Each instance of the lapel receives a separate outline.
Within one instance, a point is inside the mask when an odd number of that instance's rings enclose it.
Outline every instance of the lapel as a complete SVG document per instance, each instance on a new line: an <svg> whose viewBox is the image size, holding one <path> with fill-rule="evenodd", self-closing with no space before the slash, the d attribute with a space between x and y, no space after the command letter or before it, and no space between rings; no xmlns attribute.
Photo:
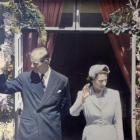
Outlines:
<svg viewBox="0 0 140 140"><path fill-rule="evenodd" d="M36 94L36 96L37 94L40 99L41 99L44 92L43 89L43 85L41 81L43 80L39 77L39 75L33 71L31 73L31 77L30 75L31 79L31 88L32 92Z"/></svg>
<svg viewBox="0 0 140 140"><path fill-rule="evenodd" d="M104 93L104 101L102 105L103 106L102 108L103 110L110 101L109 98L109 95L107 91L107 88L105 88Z"/></svg>
<svg viewBox="0 0 140 140"><path fill-rule="evenodd" d="M43 84L41 82L36 84L35 83L31 83L31 88L32 92L42 94L42 96L44 92L43 89Z"/></svg>
<svg viewBox="0 0 140 140"><path fill-rule="evenodd" d="M102 110L101 106L98 104L98 101L96 96L95 95L91 95L92 98L90 98L93 104L100 110Z"/></svg>
<svg viewBox="0 0 140 140"><path fill-rule="evenodd" d="M108 96L106 88L104 91L103 102L102 106L99 104L98 99L94 93L93 89L91 88L90 90L92 98L90 98L92 102L98 109L102 111L103 109L104 111L104 108L106 105L108 101Z"/></svg>
<svg viewBox="0 0 140 140"><path fill-rule="evenodd" d="M45 104L46 106L47 101L51 98L49 97L52 97L53 94L58 87L59 83L58 85L59 81L59 78L58 80L56 73L55 75L55 71L51 69L51 71L48 83L47 87L42 97L41 102L38 108L39 109L43 107Z"/></svg>

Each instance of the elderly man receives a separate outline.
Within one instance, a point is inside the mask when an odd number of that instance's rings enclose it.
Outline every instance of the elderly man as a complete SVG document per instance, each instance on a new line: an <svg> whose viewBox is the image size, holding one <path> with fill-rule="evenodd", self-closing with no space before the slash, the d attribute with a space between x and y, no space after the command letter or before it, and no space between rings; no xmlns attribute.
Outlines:
<svg viewBox="0 0 140 140"><path fill-rule="evenodd" d="M111 89L106 87L108 75L110 71L107 65L92 65L89 71L88 78L90 83L83 88L83 90L78 92L78 95L76 100L72 107L70 109L70 114L73 116L78 116L81 111L83 111L86 119L86 127L84 128L82 140L124 140L123 134L122 119L121 104L119 94L120 93L116 90Z"/></svg>
<svg viewBox="0 0 140 140"><path fill-rule="evenodd" d="M70 98L69 85L68 78L61 74L53 70L49 65L49 57L46 48L42 47L39 47L34 49L31 53L32 70L28 72L24 72L16 78L14 80L6 81L4 74L2 74L3 68L4 70L5 63L4 59L1 60L0 67L0 73L1 71L0 80L0 92L7 94L11 94L17 92L21 92L21 94L23 102L23 110L20 118L20 122L17 136L17 140L61 140L62 138L61 133L61 121L63 116L68 112L70 104Z"/></svg>

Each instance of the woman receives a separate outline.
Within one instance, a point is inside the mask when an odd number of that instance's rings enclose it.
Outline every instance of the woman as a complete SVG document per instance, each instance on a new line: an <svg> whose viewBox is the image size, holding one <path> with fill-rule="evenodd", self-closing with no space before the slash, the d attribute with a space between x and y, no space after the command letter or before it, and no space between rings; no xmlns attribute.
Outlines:
<svg viewBox="0 0 140 140"><path fill-rule="evenodd" d="M83 110L86 121L86 125L83 132L82 140L124 140L123 132L122 119L121 103L120 100L119 92L116 90L111 89L106 87L108 75L110 71L107 65L94 65L90 68L88 76L90 83L85 86L82 91L79 91L78 94L77 98L75 102L70 109L70 114L73 116L77 116L79 115L82 110Z"/></svg>

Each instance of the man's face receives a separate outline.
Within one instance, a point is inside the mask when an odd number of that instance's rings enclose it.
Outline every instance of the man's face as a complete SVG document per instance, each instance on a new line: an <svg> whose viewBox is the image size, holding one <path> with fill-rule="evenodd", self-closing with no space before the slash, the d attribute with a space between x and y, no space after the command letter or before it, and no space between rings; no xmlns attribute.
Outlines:
<svg viewBox="0 0 140 140"><path fill-rule="evenodd" d="M49 64L49 60L47 50L43 47L40 47L36 48L32 51L30 55L31 63L31 68L32 68L34 72L43 74L48 70Z"/></svg>
<svg viewBox="0 0 140 140"><path fill-rule="evenodd" d="M96 78L95 77L95 81L94 79L93 81L92 84L93 82L93 87L96 93L97 92L101 92L105 89L107 82L107 74L103 73L99 74L98 74Z"/></svg>
<svg viewBox="0 0 140 140"><path fill-rule="evenodd" d="M42 62L38 61L39 62L33 62L31 63L31 67L36 73L40 73L44 74L48 69L49 65L50 64L46 62Z"/></svg>

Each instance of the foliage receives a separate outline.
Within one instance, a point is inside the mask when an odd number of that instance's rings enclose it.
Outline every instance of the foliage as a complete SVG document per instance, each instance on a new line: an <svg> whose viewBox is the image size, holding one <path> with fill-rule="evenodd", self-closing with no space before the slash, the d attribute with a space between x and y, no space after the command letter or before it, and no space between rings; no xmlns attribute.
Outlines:
<svg viewBox="0 0 140 140"><path fill-rule="evenodd" d="M32 2L32 0L22 0L18 2L20 3L15 3L11 0L7 0L6 2L0 2L0 32L5 36L4 32L3 34L4 28L4 15L5 13L9 14L12 22L11 23L10 28L12 32L13 33L20 32L22 29L27 28L37 29L39 33L39 42L41 45L45 45L47 40L47 34L45 28L45 23L43 15L42 15L37 6L35 6ZM3 38L0 42L2 43L3 42Z"/></svg>
<svg viewBox="0 0 140 140"><path fill-rule="evenodd" d="M138 107L138 111L140 108L140 76L138 75L136 75L136 110ZM136 51L136 65L138 66L140 63L140 41L139 43L140 39L139 40L140 37L138 36L137 35L138 40L137 38ZM140 110L137 114L136 112L136 125L137 135L140 136Z"/></svg>
<svg viewBox="0 0 140 140"><path fill-rule="evenodd" d="M21 31L22 29L29 28L37 30L39 34L39 45L46 45L47 38L47 34L45 28L45 23L43 15L40 12L37 6L35 6L32 2L32 0L19 0L19 3L14 3L13 0L0 0L0 47L1 51L0 54L4 55L6 59L8 59L10 58L6 56L13 56L14 47L13 42L14 44L14 33L22 32ZM12 120L14 117L14 96L8 95L6 97L1 95L0 100L0 122L7 124L7 123L12 122ZM12 62L10 59L10 63Z"/></svg>
<svg viewBox="0 0 140 140"><path fill-rule="evenodd" d="M104 28L104 32L107 33L111 31L115 34L118 35L121 33L129 32L130 34L133 33L139 33L139 29L138 31L136 27L136 23L133 19L133 9L128 5L124 6L126 7L122 7L114 12L110 14L109 19L109 21L105 23L102 23L102 24Z"/></svg>
<svg viewBox="0 0 140 140"><path fill-rule="evenodd" d="M5 96L0 102L1 107L0 110L0 122L7 123L12 122L12 121L14 117L14 96L8 95L9 96Z"/></svg>
<svg viewBox="0 0 140 140"><path fill-rule="evenodd" d="M112 32L117 35L121 34L122 33L128 33L132 35L136 35L136 65L140 65L140 13L139 4L139 0L129 0L129 3L123 7L122 7L109 15L109 21L105 23L102 24L104 28L104 31L105 33ZM137 112L136 113L136 128L137 136L140 136L140 79L140 75L136 75L136 112L138 109L139 111Z"/></svg>

